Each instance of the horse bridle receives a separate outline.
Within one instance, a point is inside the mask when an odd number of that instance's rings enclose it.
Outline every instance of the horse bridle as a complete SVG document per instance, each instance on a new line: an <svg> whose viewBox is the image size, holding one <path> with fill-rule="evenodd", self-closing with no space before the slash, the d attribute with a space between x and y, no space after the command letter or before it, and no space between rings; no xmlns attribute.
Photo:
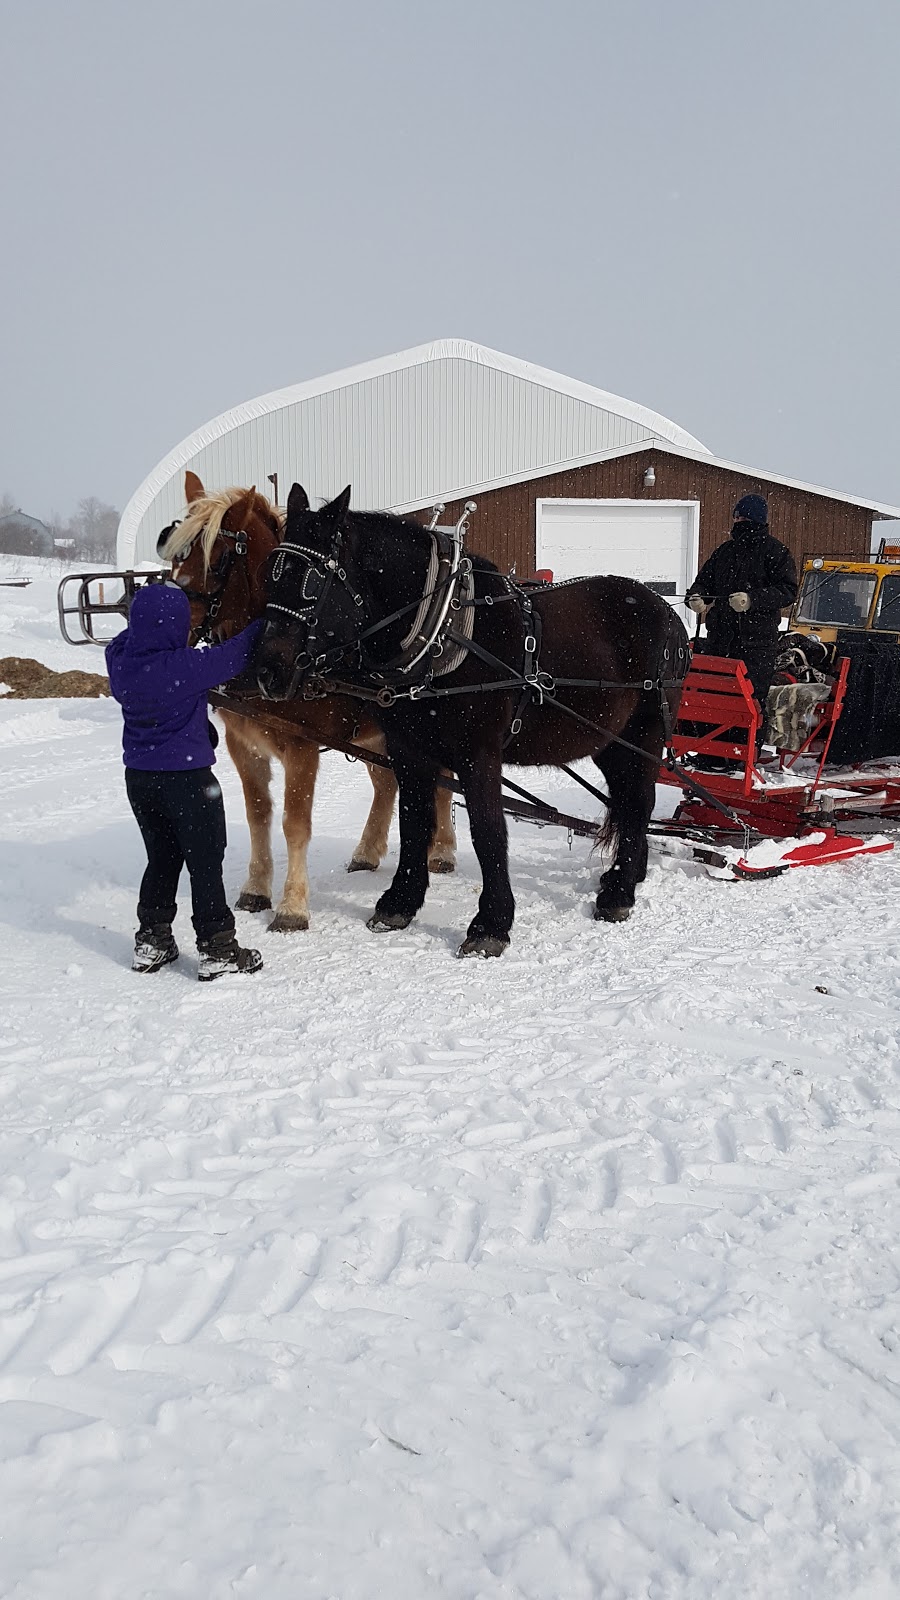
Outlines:
<svg viewBox="0 0 900 1600"><path fill-rule="evenodd" d="M220 527L219 536L226 540L234 540L233 549L226 545L219 559L214 566L209 566L208 571L217 583L217 587L210 590L198 590L178 584L182 591L191 603L203 605L204 613L201 622L193 631L199 641L208 642L212 636L212 628L221 608L222 598L227 587L230 575L236 561L246 559L248 546L246 530L241 529L235 533ZM161 533L157 542L158 546L176 530L180 523L174 522ZM245 578L249 594L249 578L245 571Z"/></svg>
<svg viewBox="0 0 900 1600"><path fill-rule="evenodd" d="M306 572L301 583L301 597L309 599L310 604L302 608L292 608L271 600L267 601L266 612L279 612L303 623L307 627L306 648L297 658L291 685L291 695L295 692L301 678L309 668L321 673L344 658L351 647L344 645L316 654L317 634L323 608L335 580L345 588L357 609L365 605L362 596L352 587L340 562L341 532L339 528L334 534L330 552L326 555L314 548L288 541L281 542L274 553L271 574L272 584L277 584L283 576L286 557L297 556L306 563ZM309 595L307 586L313 571L323 580L316 596ZM356 643L361 646L363 635L359 635Z"/></svg>
<svg viewBox="0 0 900 1600"><path fill-rule="evenodd" d="M469 503L455 530L436 526L437 508L431 525L426 529L432 541L423 594L361 631L353 641L316 654L322 610L335 580L344 587L356 608L364 607L364 600L350 582L341 563L342 528L336 528L328 554L288 540L277 546L271 573L273 583L279 582L284 570L284 557L295 556L305 561L308 568L301 587L301 596L311 601L307 607L289 607L274 601L267 602L267 611L279 612L303 623L307 629L306 648L297 659L289 693L295 693L301 677L308 671L322 676L355 652L360 671L384 684L391 679L407 680L424 663L429 670L432 656L443 652L443 636L449 626L451 610L460 609L458 590L461 581L468 586L472 569L471 559L462 555L462 542L468 514L473 507ZM367 661L363 643L410 612L416 613L397 655L386 662ZM316 596L310 595L306 586L313 569L324 581Z"/></svg>

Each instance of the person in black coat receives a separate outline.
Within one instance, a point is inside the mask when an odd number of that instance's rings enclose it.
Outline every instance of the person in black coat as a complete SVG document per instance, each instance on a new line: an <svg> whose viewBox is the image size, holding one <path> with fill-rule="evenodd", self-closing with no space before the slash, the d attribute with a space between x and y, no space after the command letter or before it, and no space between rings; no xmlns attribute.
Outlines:
<svg viewBox="0 0 900 1600"><path fill-rule="evenodd" d="M761 495L749 494L736 503L730 538L717 548L701 568L684 601L707 625L706 653L744 660L763 714L774 671L781 611L794 603L798 589L797 569L789 549L769 532L767 502Z"/></svg>

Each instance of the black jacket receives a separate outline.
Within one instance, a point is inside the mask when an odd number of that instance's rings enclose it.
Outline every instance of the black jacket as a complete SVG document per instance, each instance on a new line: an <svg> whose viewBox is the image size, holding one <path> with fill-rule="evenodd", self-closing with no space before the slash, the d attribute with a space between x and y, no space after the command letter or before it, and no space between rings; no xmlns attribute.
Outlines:
<svg viewBox="0 0 900 1600"><path fill-rule="evenodd" d="M706 617L708 648L712 654L740 656L747 647L774 644L779 627L781 610L792 605L797 596L798 584L795 562L788 548L768 532L767 524L736 524L729 539L717 548L703 566L688 592L716 602ZM729 594L744 591L750 596L750 608L742 613L733 611L728 602Z"/></svg>

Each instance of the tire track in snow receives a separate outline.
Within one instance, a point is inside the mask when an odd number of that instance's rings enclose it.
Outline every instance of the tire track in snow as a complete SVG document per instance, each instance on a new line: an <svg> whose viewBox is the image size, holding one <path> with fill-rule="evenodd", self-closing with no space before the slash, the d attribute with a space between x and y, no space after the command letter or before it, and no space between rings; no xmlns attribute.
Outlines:
<svg viewBox="0 0 900 1600"><path fill-rule="evenodd" d="M302 1550L311 1592L351 1594L354 1571L401 1599L423 1600L438 1569L459 1593L660 1594L695 1600L711 1571L719 1591L762 1596L865 1592L871 1573L896 1573L895 1470L900 1434L891 1388L894 1348L898 1008L900 965L892 864L879 868L865 914L834 887L781 879L748 898L653 867L635 919L612 935L587 921L590 873L558 843L512 838L520 918L504 963L456 964L450 952L478 886L466 844L458 884L435 883L421 924L400 942L369 940L361 924L374 892L341 875L342 852L359 819L338 769L323 784L312 855L314 930L300 944L259 933L267 963L264 986L196 988L189 963L149 991L76 934L103 904L131 931L120 888L98 890L75 844L59 889L74 923L60 964L29 925L9 941L8 1006L40 1029L30 1054L10 1030L0 1061L6 1100L0 1159L0 1396L17 1452L0 1475L4 1503L52 1549L67 1539L67 1592L101 1592L90 1552L121 1553L162 1593L175 1570L206 1594L217 1580L204 1552L217 1550L237 1592L278 1594L286 1551ZM48 801L74 824L83 795L61 804L62 764L48 747ZM381 1582L384 1529L403 1541L404 1570ZM27 857L43 826L16 815L15 849ZM872 971L866 918L879 929L880 972ZM231 817L240 818L234 778L222 765ZM134 1505L159 1505L158 1520L133 1518Z"/></svg>

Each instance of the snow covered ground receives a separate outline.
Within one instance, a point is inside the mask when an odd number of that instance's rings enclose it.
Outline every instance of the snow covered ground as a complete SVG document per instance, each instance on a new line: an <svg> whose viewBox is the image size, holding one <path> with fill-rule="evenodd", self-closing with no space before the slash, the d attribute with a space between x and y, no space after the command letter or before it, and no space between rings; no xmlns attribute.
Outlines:
<svg viewBox="0 0 900 1600"><path fill-rule="evenodd" d="M35 1600L708 1600L894 1600L900 1589L900 852L751 885L724 883L658 857L628 925L593 924L588 844L513 823L511 849L518 913L512 948L500 962L456 962L453 953L479 889L463 818L459 875L434 880L423 915L406 934L372 936L363 922L385 877L344 873L368 800L366 775L339 756L324 761L311 854L313 925L307 935L267 935L264 918L239 917L239 931L264 951L263 974L199 986L183 898L180 963L149 979L128 971L142 850L121 781L118 709L109 701L0 702L0 1104L0 1595ZM55 576L0 592L0 652L102 671L100 652L66 648L55 629ZM225 756L220 764L231 829L226 881L237 893L247 842L238 783Z"/></svg>

